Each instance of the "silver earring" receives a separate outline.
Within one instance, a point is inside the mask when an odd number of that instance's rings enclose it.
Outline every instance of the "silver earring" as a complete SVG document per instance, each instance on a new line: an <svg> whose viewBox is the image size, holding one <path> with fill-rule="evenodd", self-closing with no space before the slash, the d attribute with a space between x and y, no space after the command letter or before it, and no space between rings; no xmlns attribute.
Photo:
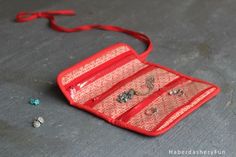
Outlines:
<svg viewBox="0 0 236 157"><path fill-rule="evenodd" d="M142 96L149 94L154 88L154 84L155 80L153 76L150 77L146 78L145 84L148 89L148 91L144 92L137 91L133 89L129 89L128 91L124 91L123 93L119 94L116 100L120 103L125 103L129 100L130 100L135 96L133 95Z"/></svg>
<svg viewBox="0 0 236 157"><path fill-rule="evenodd" d="M169 95L173 95L182 96L184 93L185 92L181 89L173 89L174 90L170 90L168 93Z"/></svg>
<svg viewBox="0 0 236 157"><path fill-rule="evenodd" d="M147 109L146 109L144 113L145 113L145 115L149 116L159 111L157 109L156 107L152 107Z"/></svg>
<svg viewBox="0 0 236 157"><path fill-rule="evenodd" d="M43 117L39 117L35 119L32 124L34 128L39 128L41 125L42 123L43 125L44 121Z"/></svg>

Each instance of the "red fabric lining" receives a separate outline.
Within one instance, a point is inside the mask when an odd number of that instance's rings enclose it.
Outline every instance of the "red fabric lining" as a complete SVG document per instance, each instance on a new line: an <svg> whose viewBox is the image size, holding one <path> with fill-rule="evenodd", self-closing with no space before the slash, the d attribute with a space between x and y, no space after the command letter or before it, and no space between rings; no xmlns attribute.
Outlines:
<svg viewBox="0 0 236 157"><path fill-rule="evenodd" d="M61 10L59 11L54 11L30 13L20 12L16 17L16 22L24 22L33 20L39 18L45 18L49 20L50 26L54 30L62 32L74 32L94 29L98 29L119 32L125 33L134 37L142 41L148 45L147 49L140 55L139 55L128 45L121 43L111 46L81 62L65 70L58 75L57 81L60 88L63 93L69 101L71 105L89 112L99 117L104 119L110 123L136 132L150 136L155 136L164 133L185 117L202 105L204 103L209 100L220 92L220 88L211 83L190 77L158 64L146 62L145 59L152 49L152 44L150 40L146 35L119 27L108 25L100 25L96 24L90 25L86 25L73 28L68 28L57 25L54 16L57 15L74 15L75 13L70 10ZM149 106L153 100L158 98L168 90L173 88L179 84L178 81L170 82L159 90L148 96L140 102L129 108L125 108L125 112L117 117L117 115L113 116L100 112L95 106L107 98L110 97L116 101L117 94L113 94L127 86L125 86L139 76L143 75L147 72L158 68L166 71L179 77L177 80L198 82L209 86L208 88L203 90L195 95L186 103L182 104L166 116L162 117L161 121L157 123L155 127L150 131L146 130L137 126L131 125L129 122L134 116L140 114L143 109ZM90 79L90 83L94 82L95 80L100 79L104 76L112 72L126 62L124 61L121 62L118 60L123 58L122 56L126 57L126 54L129 54L142 63L146 68L141 69L130 76L118 82L106 91L92 99L82 104L75 102L67 91L70 87L82 82L86 81L94 75L96 75L96 79ZM121 46L129 47L127 51L109 58L102 63L97 64L94 66L90 66L91 63L99 58L101 58L113 52L111 51ZM89 64L90 69L86 69L78 74L75 75L69 80L63 82L63 79L69 74L77 73L80 68ZM178 113L181 114L174 117L173 121L167 121ZM163 110L167 110L170 106L163 106ZM117 64L117 67L112 67L111 63ZM190 89L196 92L198 87ZM190 107L185 110L180 111L186 107ZM127 59L129 62L133 57ZM91 86L91 84L86 84L86 86ZM182 101L180 97L177 101ZM191 103L196 102L196 105ZM189 92L190 95L194 93ZM160 82L163 80L157 80ZM115 104L113 103L109 105Z"/></svg>

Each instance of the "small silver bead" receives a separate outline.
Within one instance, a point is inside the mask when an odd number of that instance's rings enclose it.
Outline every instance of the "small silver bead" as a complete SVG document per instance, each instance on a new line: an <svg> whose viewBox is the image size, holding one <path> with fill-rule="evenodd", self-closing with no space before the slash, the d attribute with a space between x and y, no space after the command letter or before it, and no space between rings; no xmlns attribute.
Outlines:
<svg viewBox="0 0 236 157"><path fill-rule="evenodd" d="M185 93L184 92L181 88L178 92L178 96L181 96Z"/></svg>
<svg viewBox="0 0 236 157"><path fill-rule="evenodd" d="M177 94L179 90L178 89L176 90L177 89L173 90L173 94Z"/></svg>
<svg viewBox="0 0 236 157"><path fill-rule="evenodd" d="M41 124L38 120L34 120L33 122L33 126L34 128L38 128L42 125Z"/></svg>
<svg viewBox="0 0 236 157"><path fill-rule="evenodd" d="M168 92L169 95L173 95L174 92L172 90Z"/></svg>
<svg viewBox="0 0 236 157"><path fill-rule="evenodd" d="M37 120L41 123L42 123L43 125L44 121L43 117L38 117Z"/></svg>

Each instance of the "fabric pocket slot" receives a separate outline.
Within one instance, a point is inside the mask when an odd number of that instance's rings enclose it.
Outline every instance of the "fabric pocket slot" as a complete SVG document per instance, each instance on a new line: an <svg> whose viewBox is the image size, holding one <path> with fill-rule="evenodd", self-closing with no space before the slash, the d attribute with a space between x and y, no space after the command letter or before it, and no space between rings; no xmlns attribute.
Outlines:
<svg viewBox="0 0 236 157"><path fill-rule="evenodd" d="M79 89L85 86L94 81L100 77L101 77L107 73L112 72L110 71L114 70L119 67L134 59L135 57L130 51L126 53L120 55L115 58L114 58L109 61L102 64L86 73L85 73L79 77L75 79L66 85L65 86L65 87L68 91L70 88L78 87L76 88Z"/></svg>
<svg viewBox="0 0 236 157"><path fill-rule="evenodd" d="M185 78L181 77L177 77L177 78L173 80L158 90L156 91L152 94L146 98L141 102L135 106L119 117L116 119L124 122L128 122L129 120L130 119L142 110L147 106L154 100L158 97L160 96L167 91L176 86L179 84L184 83L182 82L188 81Z"/></svg>
<svg viewBox="0 0 236 157"><path fill-rule="evenodd" d="M147 66L139 61L140 60L127 58L119 62L113 64L104 69L103 70L93 74L94 79L90 80L85 86L82 81L83 87L78 87L82 84L78 84L68 89L71 96L74 101L81 104L85 104L87 101L91 100L110 89L113 86L124 79L125 79L141 69L142 69ZM89 81L88 77L85 81Z"/></svg>
<svg viewBox="0 0 236 157"><path fill-rule="evenodd" d="M138 104L154 92L158 90L173 80L179 77L179 76L159 68L154 67L154 69L152 69L153 67L151 66L146 68L148 69L143 69L142 74L139 70L138 74L140 74L140 76L136 76L134 75L132 79L130 77L126 83L122 82L120 83L124 84L122 86L118 86L118 88L112 91L107 95L106 95L104 99L97 103L93 108L93 109L114 119L118 118L120 116L130 109ZM137 91L142 91L143 89L143 85L145 85L145 79L151 76L155 77L154 88L149 94L140 96L136 95L130 100L125 103L121 103L117 101L117 97L122 93L130 89L133 89Z"/></svg>
<svg viewBox="0 0 236 157"><path fill-rule="evenodd" d="M133 126L143 129L147 131L153 131L157 130L161 123L164 123L164 121L168 121L168 117L172 117L171 116L175 110L179 109L195 100L196 98L206 91L212 87L211 85L198 82L194 82L189 80L180 84L179 84L172 89L166 91L159 96L155 99L147 104L144 108L135 114L134 114L127 119L128 118L125 119L127 123ZM174 90L178 90L176 89L181 89L185 92L181 95L170 95L170 91Z"/></svg>

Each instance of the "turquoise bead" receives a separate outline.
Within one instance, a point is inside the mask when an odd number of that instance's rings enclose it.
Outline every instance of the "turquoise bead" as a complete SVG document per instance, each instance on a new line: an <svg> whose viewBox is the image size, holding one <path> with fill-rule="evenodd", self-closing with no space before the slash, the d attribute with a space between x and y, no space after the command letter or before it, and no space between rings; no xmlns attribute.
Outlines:
<svg viewBox="0 0 236 157"><path fill-rule="evenodd" d="M29 102L30 104L36 106L40 104L40 100L36 98L31 98Z"/></svg>

